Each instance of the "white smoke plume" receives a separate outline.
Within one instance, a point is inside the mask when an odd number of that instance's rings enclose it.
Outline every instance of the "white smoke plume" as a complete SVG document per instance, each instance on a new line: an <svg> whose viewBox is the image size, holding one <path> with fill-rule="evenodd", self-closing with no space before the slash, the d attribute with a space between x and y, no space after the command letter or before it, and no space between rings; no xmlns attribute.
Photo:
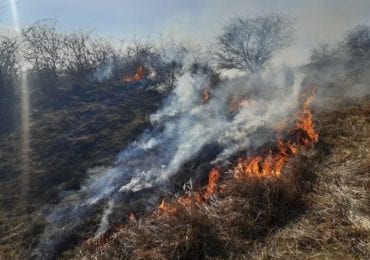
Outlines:
<svg viewBox="0 0 370 260"><path fill-rule="evenodd" d="M113 60L110 56L106 64L99 66L93 74L91 78L92 78L92 80L101 82L108 79L112 76L113 64Z"/></svg>
<svg viewBox="0 0 370 260"><path fill-rule="evenodd" d="M179 78L177 86L173 93L167 100L162 108L150 117L153 127L142 134L138 139L119 154L114 165L108 168L95 171L79 192L68 196L48 215L48 224L33 255L37 257L49 257L54 255L73 232L77 232L83 225L86 217L96 213L97 208L103 204L108 203L99 228L95 235L96 239L109 228L109 216L114 210L115 205L129 201L133 195L153 189L164 192L170 188L169 178L175 175L183 165L199 155L206 146L216 144L218 148L212 159L213 163L223 162L236 153L256 149L265 143L271 136L264 138L253 138L252 135L262 126L272 129L277 122L296 110L299 91L302 79L296 71L285 67L277 70L269 70L260 75L224 80L216 87L211 87L208 75L186 73ZM231 114L228 107L231 97L245 97L245 105ZM210 98L207 103L202 100L203 90L210 88Z"/></svg>
<svg viewBox="0 0 370 260"><path fill-rule="evenodd" d="M94 237L94 239L97 239L101 237L101 235L105 233L108 228L109 224L108 218L112 213L114 205L114 201L112 200L110 200L107 207L104 211L100 222L99 228L96 233Z"/></svg>

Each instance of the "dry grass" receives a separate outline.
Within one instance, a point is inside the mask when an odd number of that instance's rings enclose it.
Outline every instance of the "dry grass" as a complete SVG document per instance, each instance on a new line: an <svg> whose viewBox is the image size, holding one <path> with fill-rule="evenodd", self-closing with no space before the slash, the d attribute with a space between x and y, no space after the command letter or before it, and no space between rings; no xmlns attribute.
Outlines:
<svg viewBox="0 0 370 260"><path fill-rule="evenodd" d="M297 178L289 174L280 179L251 179L236 183L226 177L221 188L223 192L204 204L186 207L176 204L176 211L166 214L159 210L145 218L130 222L120 228L110 237L97 242L87 242L82 249L81 255L86 255L90 258L113 259L117 258L124 259L130 258L137 259L200 259L212 257L226 258L237 252L249 255L249 249L269 235L269 233L283 226L289 221L295 218L305 210L301 195L312 186L307 184L303 185L300 180L303 176Z"/></svg>
<svg viewBox="0 0 370 260"><path fill-rule="evenodd" d="M28 174L30 181L27 196L21 196L23 187L20 150L20 138L18 132L0 134L0 259L25 259L37 244L45 226L46 222L43 210L59 202L61 192L79 189L81 183L86 177L86 170L99 165L110 165L120 149L134 139L147 125L147 115L160 106L161 96L157 93L140 89L132 89L127 92L121 86L117 86L116 91L109 91L110 96L96 100L92 97L90 102L83 102L60 109L34 109L31 128L31 162Z"/></svg>
<svg viewBox="0 0 370 260"><path fill-rule="evenodd" d="M286 166L283 176L279 179L252 179L236 182L228 175L224 174L220 192L210 200L200 206L184 207L178 205L174 214L165 214L158 211L140 219L130 221L100 241L90 241L74 251L63 256L68 257L95 259L267 259L271 258L284 259L335 259L339 258L352 259L368 259L370 255L370 208L370 197L369 193L370 181L370 159L369 155L370 139L370 106L367 99L361 104L354 105L338 112L322 113L316 118L320 134L320 142L312 149L304 151Z"/></svg>
<svg viewBox="0 0 370 260"><path fill-rule="evenodd" d="M309 209L306 213L301 216L298 221L291 223L268 238L265 245L255 250L255 258L266 258L270 257L279 258L298 258L331 259L335 258L370 259L370 196L369 192L370 182L370 155L369 151L370 143L370 107L367 99L363 105L354 106L344 111L321 115L319 119L322 142L326 142L331 148L330 155L320 164L315 166L315 172L318 177L312 194L305 195L305 201Z"/></svg>

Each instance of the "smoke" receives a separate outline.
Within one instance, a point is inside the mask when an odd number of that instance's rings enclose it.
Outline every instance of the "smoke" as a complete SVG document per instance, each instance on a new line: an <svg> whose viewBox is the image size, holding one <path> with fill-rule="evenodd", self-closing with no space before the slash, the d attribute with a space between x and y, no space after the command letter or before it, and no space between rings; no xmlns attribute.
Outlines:
<svg viewBox="0 0 370 260"><path fill-rule="evenodd" d="M105 233L109 226L109 224L108 217L112 214L114 205L114 201L112 200L110 200L106 209L105 209L101 219L99 228L96 233L94 237L94 239L97 239L101 237L101 235Z"/></svg>
<svg viewBox="0 0 370 260"><path fill-rule="evenodd" d="M225 80L217 86L211 86L210 75L186 73L179 78L177 86L162 108L150 117L152 129L146 131L134 142L120 152L113 166L106 168L99 168L89 171L90 177L83 186L80 191L66 196L47 216L48 224L33 255L37 257L53 257L73 233L82 228L88 217L98 212L103 204L108 203L102 216L99 228L94 237L99 238L109 227L109 217L114 211L115 205L134 200L134 197L144 196L157 198L152 191L161 192L169 191L171 185L170 181L172 176L176 175L184 164L197 157L207 145L214 145L218 147L214 152L211 163L215 164L226 160L236 153L256 149L269 140L270 136L256 138L253 134L261 127L273 129L274 125L291 113L296 110L299 91L302 79L298 72L285 67L274 70L268 70L259 75ZM230 110L230 101L234 99L239 100L240 105L237 110ZM202 98L204 89L210 89L210 98L206 103ZM153 207L154 203L148 202L148 208Z"/></svg>
<svg viewBox="0 0 370 260"><path fill-rule="evenodd" d="M319 85L315 102L315 108L324 111L329 111L335 109L342 108L344 103L350 101L358 101L370 95L369 83L370 79L369 69L370 61L369 56L370 50L367 44L360 45L357 49L352 47L347 34L343 41L332 45L328 44L320 45L313 50L310 62L305 67L305 85L315 84ZM363 50L363 55L357 55L358 49ZM356 33L356 27L350 33Z"/></svg>
<svg viewBox="0 0 370 260"><path fill-rule="evenodd" d="M93 75L92 76L92 80L101 82L108 79L112 76L113 64L113 60L110 56L107 63L97 68Z"/></svg>

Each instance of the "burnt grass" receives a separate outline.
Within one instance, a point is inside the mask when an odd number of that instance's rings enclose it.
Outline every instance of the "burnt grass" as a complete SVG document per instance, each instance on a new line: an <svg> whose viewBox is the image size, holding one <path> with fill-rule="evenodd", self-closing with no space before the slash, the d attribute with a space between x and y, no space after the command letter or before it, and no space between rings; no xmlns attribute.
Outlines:
<svg viewBox="0 0 370 260"><path fill-rule="evenodd" d="M317 144L300 151L298 156L290 160L284 169L283 175L277 179L266 179L250 178L236 182L225 167L218 192L204 204L185 207L175 203L176 198L172 197L176 212L168 214L158 210L131 220L123 220L122 224L105 237L97 241L88 240L75 250L66 252L61 256L65 258L110 259L298 259L304 258L325 259L369 259L369 206L370 198L368 193L370 168L368 151L370 127L370 110L368 97L362 100L345 100L346 108L329 111L316 110L315 123L321 139Z"/></svg>
<svg viewBox="0 0 370 260"><path fill-rule="evenodd" d="M220 167L223 173L217 193L206 203L185 208L178 205L175 214L167 215L158 210L150 211L145 210L145 204L154 196L153 204L162 196L154 190L145 191L143 197L122 203L122 208L112 215L113 228L99 241L86 240L92 236L99 218L89 220L84 229L78 229L66 243L60 245L58 258L72 259L168 259L293 259L310 257L319 259L336 258L365 259L369 257L369 181L370 163L369 152L370 114L369 97L363 99L347 100L345 106L327 111L315 108L315 124L320 136L318 143L300 151L299 155L289 161L280 179L259 179L251 178L235 182L227 165ZM11 259L23 259L28 257L37 244L46 224L41 212L49 210L44 206L57 204L66 192L78 190L81 184L88 176L87 170L99 166L110 166L118 152L149 127L148 116L161 106L164 95L138 86L108 85L103 84L100 91L86 92L59 103L57 99L47 106L34 107L32 115L31 163L29 171L30 187L23 187L19 150L19 134L15 131L0 135L0 186L1 190L0 205L0 258ZM207 174L210 170L209 161L213 159L219 147L209 144L200 155L187 163L172 182L175 195L169 193L165 199L175 201L177 194L185 193L191 194L207 182ZM196 181L192 189L181 191L183 185L191 177ZM135 212L135 219L128 218L131 212ZM22 196L22 189L27 189L27 196Z"/></svg>
<svg viewBox="0 0 370 260"><path fill-rule="evenodd" d="M108 166L112 164L118 152L131 142L143 131L149 127L148 116L158 109L165 95L153 90L143 88L139 85L105 84L99 86L94 86L93 90L73 95L68 94L68 100L57 99L45 105L34 104L32 113L31 126L31 138L30 165L28 171L29 185L23 187L20 156L20 134L18 130L3 132L0 136L0 187L1 191L0 200L0 258L23 258L28 255L36 244L46 224L42 212L49 210L47 205L51 206L58 203L67 192L77 190L88 175L87 170L99 166ZM37 96L33 96L33 100L38 100ZM77 235L76 241L82 236Z"/></svg>

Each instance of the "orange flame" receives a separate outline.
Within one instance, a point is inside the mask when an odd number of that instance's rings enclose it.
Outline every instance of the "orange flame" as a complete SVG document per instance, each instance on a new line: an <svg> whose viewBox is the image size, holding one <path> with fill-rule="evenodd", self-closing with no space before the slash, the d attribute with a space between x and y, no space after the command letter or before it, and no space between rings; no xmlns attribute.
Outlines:
<svg viewBox="0 0 370 260"><path fill-rule="evenodd" d="M175 206L170 204L165 201L165 199L163 199L159 207L160 214L161 213L163 213L167 215L171 215L175 214L177 210Z"/></svg>
<svg viewBox="0 0 370 260"><path fill-rule="evenodd" d="M125 76L123 79L123 82L128 83L136 82L142 80L145 75L146 71L145 67L142 65L141 65L134 71L136 72L132 75Z"/></svg>
<svg viewBox="0 0 370 260"><path fill-rule="evenodd" d="M208 185L203 196L206 200L213 195L216 191L218 182L220 178L220 174L218 169L217 168L213 168L210 172L209 174L208 181Z"/></svg>
<svg viewBox="0 0 370 260"><path fill-rule="evenodd" d="M313 121L313 117L309 107L314 98L314 92L307 98L303 104L301 112L297 114L298 118L294 128L290 132L288 141L283 141L280 135L281 132L287 124L287 122L283 122L277 126L276 148L263 155L259 155L249 158L240 158L234 168L234 177L238 179L249 177L262 177L266 178L279 177L288 159L297 154L299 149L307 145L318 141L318 135L315 131ZM208 185L199 191L194 192L192 195L184 195L174 202L168 203L163 199L159 207L159 212L169 215L175 214L178 210L179 206L188 208L194 205L196 206L206 201L217 191L217 187L220 177L220 173L217 168L213 168L210 172L208 178Z"/></svg>
<svg viewBox="0 0 370 260"><path fill-rule="evenodd" d="M318 141L318 135L315 131L313 121L313 117L309 107L314 98L314 93L312 93L305 101L302 108L302 112L300 113L295 127L291 132L291 133L296 141L292 143L288 141L283 142L279 136L277 136L276 147L277 145L277 151L273 152L271 151L267 154L244 159L239 159L234 171L234 176L239 179L245 177L267 177L267 178L280 176L283 168L289 158L296 154L301 146L304 146ZM283 128L279 125L279 131Z"/></svg>
<svg viewBox="0 0 370 260"><path fill-rule="evenodd" d="M307 144L317 142L319 137L317 133L315 131L313 121L313 116L309 108L310 105L314 99L314 94L312 91L312 93L305 101L303 105L303 108L295 129L292 131L295 131L300 130L304 132L304 136L301 136L300 140L303 144Z"/></svg>
<svg viewBox="0 0 370 260"><path fill-rule="evenodd" d="M161 210L165 210L167 207L167 205L164 199L163 199L160 204L159 209Z"/></svg>
<svg viewBox="0 0 370 260"><path fill-rule="evenodd" d="M208 178L208 184L204 191L195 192L191 195L185 195L178 198L176 202L171 203L167 203L163 198L159 206L159 212L167 215L171 215L175 214L178 210L178 205L183 207L188 208L194 205L199 205L205 201L206 201L216 192L218 183L220 178L220 174L218 168L213 168L210 172Z"/></svg>
<svg viewBox="0 0 370 260"><path fill-rule="evenodd" d="M203 103L207 103L209 101L210 97L209 88L205 88L202 95L202 99Z"/></svg>

